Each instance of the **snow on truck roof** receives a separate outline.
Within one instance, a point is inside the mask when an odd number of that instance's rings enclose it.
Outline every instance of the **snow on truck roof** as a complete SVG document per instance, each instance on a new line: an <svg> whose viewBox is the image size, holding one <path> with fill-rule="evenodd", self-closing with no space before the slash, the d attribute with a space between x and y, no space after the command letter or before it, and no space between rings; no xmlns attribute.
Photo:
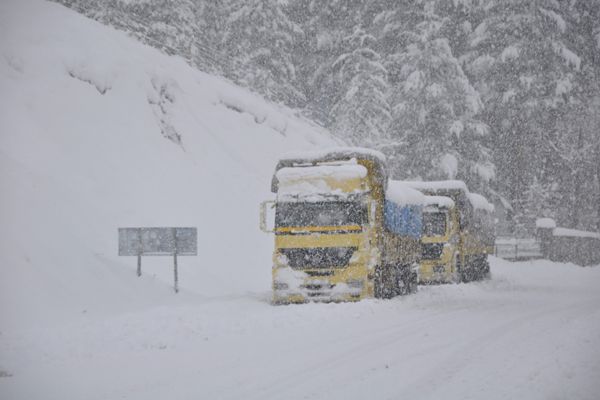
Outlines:
<svg viewBox="0 0 600 400"><path fill-rule="evenodd" d="M330 159L351 158L361 158L366 156L366 158L375 158L384 164L386 161L386 157L381 152L367 148L355 147L333 147L320 150L313 150L298 152L290 152L286 153L280 158L280 162L292 161L296 163L300 163L302 162L309 163L322 161Z"/></svg>
<svg viewBox="0 0 600 400"><path fill-rule="evenodd" d="M339 180L358 179L364 178L367 174L367 170L364 166L357 164L344 164L342 165L324 165L313 167L296 168L290 167L285 167L277 171L276 174L277 179L281 182L295 181L301 179L319 179L330 178Z"/></svg>
<svg viewBox="0 0 600 400"><path fill-rule="evenodd" d="M421 205L425 204L425 196L418 190L414 189L400 181L392 180L388 180L388 186L386 192L386 198L390 200L399 205Z"/></svg>
<svg viewBox="0 0 600 400"><path fill-rule="evenodd" d="M320 168L326 167L328 163L337 165L358 160L368 160L373 161L373 179L385 189L387 184L387 173L385 157L382 153L369 149L357 147L339 147L313 151L287 153L280 159L276 167L271 186L272 193L278 192L279 180L277 172L284 168L295 168L299 170L314 166Z"/></svg>
<svg viewBox="0 0 600 400"><path fill-rule="evenodd" d="M468 193L468 197L475 210L484 210L490 212L494 212L495 207L483 196L479 194L470 192L472 193Z"/></svg>
<svg viewBox="0 0 600 400"><path fill-rule="evenodd" d="M468 193L468 189L466 185L463 181L455 180L446 180L444 181L404 181L405 184L415 189L422 190L463 190Z"/></svg>
<svg viewBox="0 0 600 400"><path fill-rule="evenodd" d="M455 203L454 202L450 197L444 196L425 196L424 203L425 206L434 206L441 207L450 208L454 207Z"/></svg>
<svg viewBox="0 0 600 400"><path fill-rule="evenodd" d="M404 181L405 184L415 189L427 192L435 192L454 191L456 190L464 192L466 194L470 204L477 210L484 210L488 212L494 212L494 205L488 201L485 197L479 194L470 192L464 182L459 180L448 180L444 181ZM429 196L432 197L440 197L438 196Z"/></svg>
<svg viewBox="0 0 600 400"><path fill-rule="evenodd" d="M315 202L316 201L324 201L333 196L338 199L347 198L350 196L361 193L363 189L361 182L363 178L367 176L367 169L362 165L354 163L355 164L329 165L323 165L311 167L288 167L280 169L276 173L276 178L278 181L278 190L277 195L279 201L295 201L299 200Z"/></svg>

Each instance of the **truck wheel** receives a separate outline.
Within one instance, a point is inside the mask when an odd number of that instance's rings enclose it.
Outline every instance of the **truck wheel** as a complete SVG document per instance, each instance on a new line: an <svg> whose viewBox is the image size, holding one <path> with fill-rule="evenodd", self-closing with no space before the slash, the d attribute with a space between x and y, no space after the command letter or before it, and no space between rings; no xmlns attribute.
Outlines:
<svg viewBox="0 0 600 400"><path fill-rule="evenodd" d="M418 276L417 272L412 271L410 266L406 265L407 266L402 266L396 269L396 295L406 295L417 292Z"/></svg>
<svg viewBox="0 0 600 400"><path fill-rule="evenodd" d="M383 285L382 272L381 267L377 266L375 269L374 284L374 297L377 298L383 298Z"/></svg>
<svg viewBox="0 0 600 400"><path fill-rule="evenodd" d="M474 279L479 281L480 280L487 279L489 276L489 264L487 260L487 254L482 254L475 258L476 262L474 264Z"/></svg>
<svg viewBox="0 0 600 400"><path fill-rule="evenodd" d="M408 294L413 294L417 292L418 288L418 276L417 272L410 271L409 274L409 287Z"/></svg>
<svg viewBox="0 0 600 400"><path fill-rule="evenodd" d="M464 268L461 262L462 274L462 281L466 283L470 282L474 280L476 276L476 267L472 262L470 258L465 258Z"/></svg>
<svg viewBox="0 0 600 400"><path fill-rule="evenodd" d="M462 268L462 267L459 254L458 253L454 255L454 260L455 274L456 278L455 279L455 283L467 282L466 281L466 277Z"/></svg>
<svg viewBox="0 0 600 400"><path fill-rule="evenodd" d="M375 279L375 297L378 298L387 299L392 298L395 294L395 282L394 277L391 273L395 272L391 266L382 267L376 268Z"/></svg>
<svg viewBox="0 0 600 400"><path fill-rule="evenodd" d="M481 274L481 266L479 261L479 257L475 256L474 256L469 260L470 270L470 281L475 281L480 280Z"/></svg>
<svg viewBox="0 0 600 400"><path fill-rule="evenodd" d="M398 295L402 296L406 295L410 293L410 283L409 281L406 273L401 273L397 278L397 284L396 282L397 289L397 291L396 289Z"/></svg>
<svg viewBox="0 0 600 400"><path fill-rule="evenodd" d="M482 278L483 280L487 280L491 279L491 274L489 262L486 255L482 262Z"/></svg>

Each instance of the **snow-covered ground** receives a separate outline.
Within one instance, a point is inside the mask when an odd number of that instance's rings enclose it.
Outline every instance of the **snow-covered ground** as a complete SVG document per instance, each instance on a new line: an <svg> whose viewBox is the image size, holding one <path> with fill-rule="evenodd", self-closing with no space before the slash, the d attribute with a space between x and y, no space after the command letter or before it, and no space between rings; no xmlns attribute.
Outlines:
<svg viewBox="0 0 600 400"><path fill-rule="evenodd" d="M10 399L271 399L366 399L597 399L600 386L600 268L584 268L541 261L514 263L493 259L493 279L485 282L421 288L417 295L385 301L372 300L354 304L312 304L300 306L271 306L263 295L207 299L184 294L181 303L119 313L106 318L83 312L70 322L57 326L15 332L5 331L0 338L0 363L13 377L0 378L0 397Z"/></svg>
<svg viewBox="0 0 600 400"><path fill-rule="evenodd" d="M267 399L298 398L597 399L600 386L600 270L540 261L514 264L494 259L492 281L422 288L417 295L385 301L370 300L355 304L316 304L274 307L269 304L271 237L258 232L258 202L268 197L275 160L283 152L336 145L326 131L223 80L193 70L180 59L171 58L58 5L34 0L3 0L0 7L0 399ZM200 256L180 258L180 294L171 291L171 259L145 257L142 278L135 277L135 259L116 256L118 226L198 226Z"/></svg>

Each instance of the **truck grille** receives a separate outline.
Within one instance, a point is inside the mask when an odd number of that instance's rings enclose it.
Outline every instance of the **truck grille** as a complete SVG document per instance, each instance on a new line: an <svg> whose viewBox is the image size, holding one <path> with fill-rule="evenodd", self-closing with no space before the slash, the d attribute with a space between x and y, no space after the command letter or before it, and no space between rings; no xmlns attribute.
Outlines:
<svg viewBox="0 0 600 400"><path fill-rule="evenodd" d="M422 258L426 260L430 260L439 259L442 255L444 243L422 243Z"/></svg>
<svg viewBox="0 0 600 400"><path fill-rule="evenodd" d="M347 266L353 254L358 249L355 247L328 247L326 248L291 248L279 249L280 253L287 257L288 265L294 269L321 268L339 268Z"/></svg>

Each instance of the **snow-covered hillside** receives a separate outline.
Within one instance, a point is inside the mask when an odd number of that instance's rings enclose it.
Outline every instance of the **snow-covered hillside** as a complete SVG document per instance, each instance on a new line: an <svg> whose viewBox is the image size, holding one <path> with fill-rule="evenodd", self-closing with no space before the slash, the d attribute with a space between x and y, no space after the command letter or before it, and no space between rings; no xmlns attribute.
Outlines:
<svg viewBox="0 0 600 400"><path fill-rule="evenodd" d="M58 315L107 310L147 301L149 295L157 302L171 301L172 261L167 258L143 259L145 275L140 283L134 276L135 258L117 258L117 226L197 226L199 230L199 257L180 258L181 286L185 292L211 297L269 291L271 238L258 232L258 203L269 195L270 181L277 156L284 151L336 144L325 131L223 80L196 71L177 58L171 58L61 6L39 1L12 0L0 2L0 191L2 195L0 211L0 301L4 324L34 323L39 319L54 320ZM165 279L153 283L153 274Z"/></svg>
<svg viewBox="0 0 600 400"><path fill-rule="evenodd" d="M258 231L258 203L268 196L275 159L283 152L337 144L326 131L223 80L193 70L180 59L171 58L58 5L37 0L3 0L0 11L0 399L301 399L372 399L595 399L600 388L600 269L546 262L514 263L493 259L491 281L421 288L418 294L386 301L370 300L354 304L316 304L274 307L269 304L272 238ZM117 228L121 226L198 226L200 256L179 258L181 293L173 294L171 258L144 258L142 279L135 276L135 259L117 257Z"/></svg>

